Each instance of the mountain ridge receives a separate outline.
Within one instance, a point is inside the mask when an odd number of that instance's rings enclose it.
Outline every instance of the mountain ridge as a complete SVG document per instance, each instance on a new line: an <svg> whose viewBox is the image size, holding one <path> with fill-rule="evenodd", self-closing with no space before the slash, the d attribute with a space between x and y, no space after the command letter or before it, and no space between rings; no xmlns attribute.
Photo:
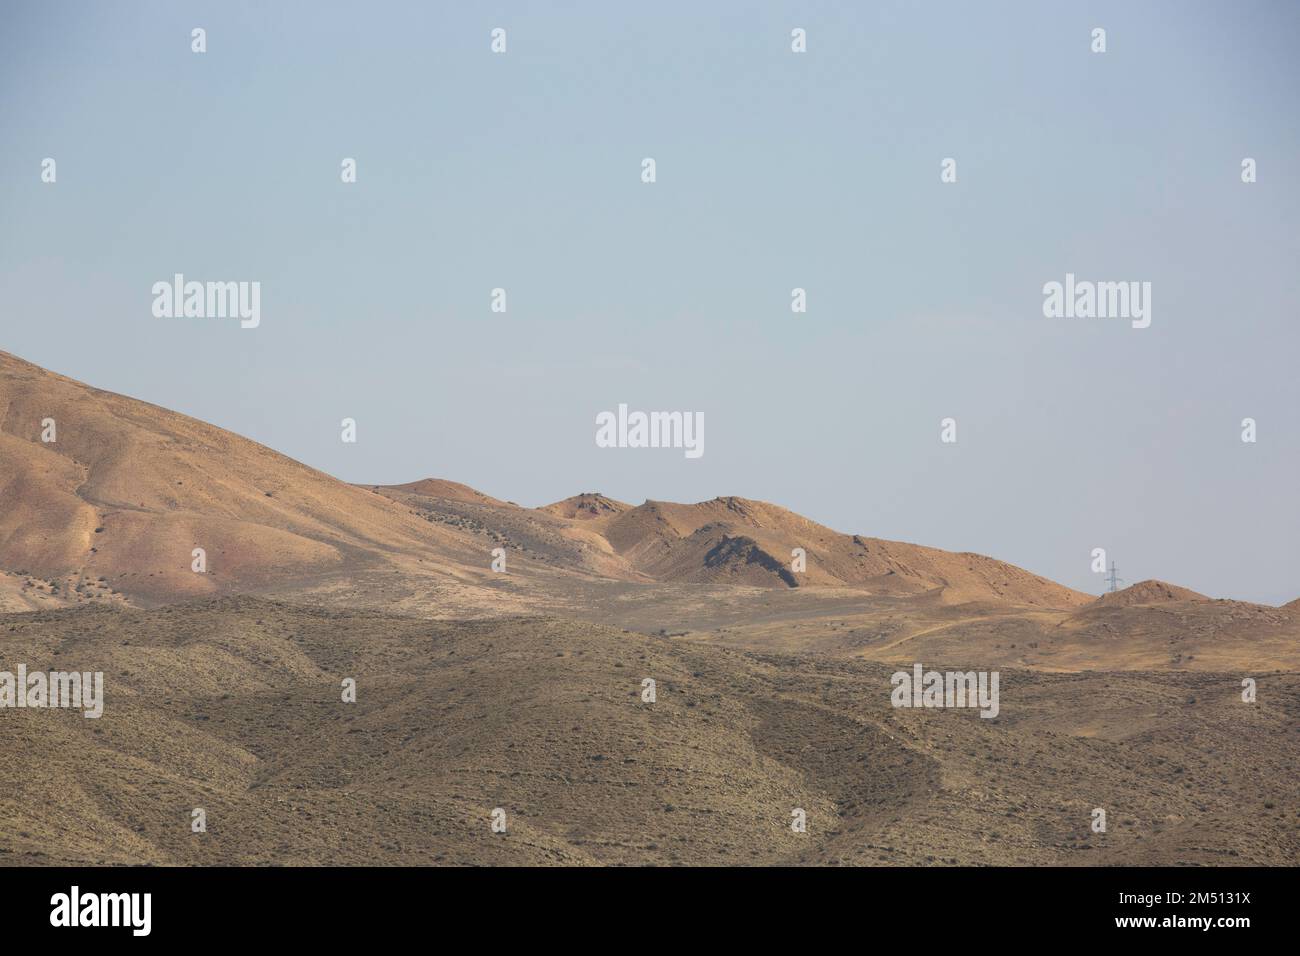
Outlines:
<svg viewBox="0 0 1300 956"><path fill-rule="evenodd" d="M636 507L591 491L530 510L445 478L425 478L397 485L348 484L243 436L151 403L96 388L0 351L0 562L0 570L17 579L34 574L88 600L111 595L147 604L325 580L362 572L416 574L416 579L483 588L482 603L489 607L532 574L566 574L637 583L733 585L766 588L850 588L878 598L936 595L945 603L992 602L1014 606L1072 609L1102 600L993 557L835 531L779 505L733 495L687 504L648 499ZM488 553L502 547L515 576L508 581L490 573ZM57 436L42 442L42 423L53 418ZM207 570L195 572L195 548L203 549ZM1196 593L1160 583L1167 595Z"/></svg>

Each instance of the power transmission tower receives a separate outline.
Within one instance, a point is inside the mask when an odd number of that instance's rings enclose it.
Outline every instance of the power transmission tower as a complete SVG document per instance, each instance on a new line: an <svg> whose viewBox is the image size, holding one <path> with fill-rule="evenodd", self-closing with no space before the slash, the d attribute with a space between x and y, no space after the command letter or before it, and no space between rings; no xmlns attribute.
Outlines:
<svg viewBox="0 0 1300 956"><path fill-rule="evenodd" d="M1108 589L1111 594L1118 590L1118 584L1125 580L1116 576L1116 569L1114 561L1112 560L1109 574L1106 580L1109 585Z"/></svg>

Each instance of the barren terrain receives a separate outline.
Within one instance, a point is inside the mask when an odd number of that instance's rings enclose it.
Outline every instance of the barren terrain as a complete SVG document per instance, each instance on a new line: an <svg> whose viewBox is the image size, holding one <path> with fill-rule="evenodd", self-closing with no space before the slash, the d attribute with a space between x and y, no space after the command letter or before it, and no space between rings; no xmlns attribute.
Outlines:
<svg viewBox="0 0 1300 956"><path fill-rule="evenodd" d="M592 491L537 509L499 500L443 477L395 485L349 485L232 433L155 406L95 389L0 352L0 669L103 671L107 695L101 719L57 709L0 708L0 863L759 864L1295 864L1300 857L1300 609L1213 599L1155 580L1097 599L990 557L836 532L773 504L728 496L692 504L619 502ZM891 674L919 662L930 669L1001 672L1001 713L891 707ZM193 808L207 811L207 833L190 832ZM1095 808L1107 810L1106 833L1089 828ZM807 833L791 830L793 810L806 812ZM490 829L495 808L506 812L506 833ZM1242 679L1257 682L1257 700L1242 700ZM356 680L356 703L343 701L344 680ZM506 553L505 573L490 569L496 548Z"/></svg>

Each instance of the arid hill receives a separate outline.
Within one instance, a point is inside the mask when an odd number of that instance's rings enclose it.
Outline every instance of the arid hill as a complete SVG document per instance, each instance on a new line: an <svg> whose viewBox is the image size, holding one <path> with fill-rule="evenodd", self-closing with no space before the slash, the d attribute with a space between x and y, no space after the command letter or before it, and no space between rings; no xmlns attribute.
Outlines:
<svg viewBox="0 0 1300 956"><path fill-rule="evenodd" d="M661 581L706 583L722 581L761 586L851 586L875 595L916 595L936 590L946 603L991 600L1027 606L1072 607L1088 603L1090 597L1008 564L976 554L948 552L910 544L838 533L781 507L738 497L722 497L692 505L649 501L610 520L603 532L615 550L635 568ZM805 551L806 570L790 574L795 548Z"/></svg>
<svg viewBox="0 0 1300 956"><path fill-rule="evenodd" d="M1300 612L1217 600L1162 582L1145 582L1099 600L989 557L839 533L778 506L733 496L688 505L650 500L636 507L590 492L540 508L524 508L441 478L390 486L351 486L229 432L149 404L86 386L0 352L0 610L25 611L95 603L152 606L202 595L251 593L335 608L372 608L442 619L547 613L746 649L897 661L940 655L1005 666L1052 670L1212 668L1245 672L1300 666ZM206 551L206 572L193 571L195 547ZM490 570L496 553L506 554L506 573ZM794 549L804 549L806 568L796 571Z"/></svg>
<svg viewBox="0 0 1300 956"><path fill-rule="evenodd" d="M466 604L510 610L530 571L632 582L713 583L768 587L854 587L875 595L939 594L946 603L987 600L1025 606L1074 607L1091 598L995 559L834 532L776 505L730 497L689 505L649 501L635 508L597 494L585 494L538 509L523 509L447 479L428 479L395 486L351 486L239 436L166 409L88 386L0 352L0 570L46 581L66 604L118 595L144 605L214 593L287 592L296 587L318 597L334 583L372 572L402 574L412 592L458 584L467 589ZM498 547L513 555L514 580L491 580L489 552ZM21 588L5 606L41 603ZM806 551L806 571L792 570L795 548ZM204 550L205 572L195 572L195 548Z"/></svg>
<svg viewBox="0 0 1300 956"><path fill-rule="evenodd" d="M0 863L289 864L1121 864L1296 863L1300 856L1296 763L1300 756L1300 610L1218 600L1155 581L1098 600L991 558L839 533L772 504L728 496L690 505L650 501L634 507L591 492L534 510L438 478L391 486L350 486L244 438L158 407L91 388L0 352L0 669L103 671L107 684L103 718L44 708L0 708L8 760L0 763ZM890 701L892 671L921 662L927 667L1001 672L1000 716L987 721L971 710L897 710ZM1110 813L1106 834L1090 831L1092 808ZM206 810L207 833L190 831L193 809ZM207 571L192 571L194 547L206 549ZM1258 682L1258 700L1242 700L1244 678ZM507 833L491 832L495 809L506 813ZM356 703L341 699L344 680L356 680ZM806 813L807 833L790 829L793 812Z"/></svg>
<svg viewBox="0 0 1300 956"><path fill-rule="evenodd" d="M561 518L586 520L587 521L613 517L630 509L631 505L612 499L598 493L583 493L552 504L540 507L538 510Z"/></svg>
<svg viewBox="0 0 1300 956"><path fill-rule="evenodd" d="M975 710L898 710L890 704L892 666L873 662L748 653L546 617L443 623L361 611L332 611L240 597L206 600L146 611L93 606L0 617L7 655L33 667L103 671L106 683L102 718L51 710L0 710L7 756L0 764L0 864L723 864L1022 865L1245 864L1294 865L1300 857L1299 676L1260 675L1257 703L1243 703L1236 673L1052 674L1004 670L998 719L983 720ZM1092 833L1092 809L1108 810L1108 832ZM206 811L206 833L190 830L194 807ZM356 703L342 700L345 678L356 680ZM791 830L793 811L805 812L807 833ZM492 813L505 812L506 833L492 833ZM655 681L655 701L643 698L644 680Z"/></svg>
<svg viewBox="0 0 1300 956"><path fill-rule="evenodd" d="M464 484L450 480L430 478L401 485L391 486L394 490L408 492L420 495L493 506L507 507L507 503L482 493Z"/></svg>
<svg viewBox="0 0 1300 956"><path fill-rule="evenodd" d="M448 576L458 576L462 566L477 562L481 554L473 537L421 522L386 497L355 488L246 439L166 409L78 383L0 351L0 569L50 580L71 591L89 584L148 604L223 591L251 590L289 581L312 581L334 573L418 560ZM206 574L193 571L195 548L206 552Z"/></svg>
<svg viewBox="0 0 1300 956"><path fill-rule="evenodd" d="M1155 604L1184 601L1211 601L1208 597L1192 590L1152 579L1140 582L1120 590L1104 594L1094 603L1106 606L1127 606Z"/></svg>
<svg viewBox="0 0 1300 956"><path fill-rule="evenodd" d="M1246 677L1273 671L1300 671L1300 610L1234 601L1186 601L1124 606L1097 604L1073 609L1029 608L989 601L947 604L936 594L894 597L869 595L852 588L773 589L732 585L658 585L627 586L586 607L576 604L564 613L648 633L663 633L682 639L768 653L808 654L839 659L856 658L901 663L945 658L979 668L1007 667L1052 671L1232 671Z"/></svg>
<svg viewBox="0 0 1300 956"><path fill-rule="evenodd" d="M543 563L602 574L622 580L771 587L852 587L873 595L919 595L934 591L948 604L982 600L1034 607L1070 608L1086 605L1092 598L1009 564L976 554L948 552L916 545L838 533L777 505L731 496L694 504L648 501L636 507L591 492L533 510L505 504L492 505L437 493L437 480L377 489L421 510L431 520L467 524L490 533L504 546L514 546ZM805 570L793 570L795 548L805 551Z"/></svg>

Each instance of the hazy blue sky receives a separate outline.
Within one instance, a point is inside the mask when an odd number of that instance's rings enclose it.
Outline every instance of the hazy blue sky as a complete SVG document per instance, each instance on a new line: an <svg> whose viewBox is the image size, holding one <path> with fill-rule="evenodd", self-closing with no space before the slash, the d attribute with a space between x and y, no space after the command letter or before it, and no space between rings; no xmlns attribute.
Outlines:
<svg viewBox="0 0 1300 956"><path fill-rule="evenodd" d="M586 3L522 4L4 2L0 10L0 347L59 372L227 427L348 481L394 483L441 475L530 506L592 489L632 502L742 495L780 503L837 529L998 556L1083 590L1101 590L1089 553L1104 546L1129 582L1154 576L1213 594L1277 603L1300 596L1300 383L1298 356L1300 3ZM155 319L150 286L178 271L192 279L261 281L262 325L246 331L229 319ZM623 401L635 409L703 411L706 454L595 447L595 415ZM1042 285L1069 272L1088 279L1151 281L1153 323L1043 317ZM808 314L790 313L790 289L808 289ZM491 28L508 30L508 54L489 52ZM942 158L958 160L958 183L939 183ZM808 30L808 53L790 53L791 28ZM359 182L340 183L342 158L357 158ZM491 288L508 290L508 313L489 311ZM939 421L957 419L958 443L941 444ZM340 442L342 417L358 420L359 442ZM1258 183L1240 182L1242 157L1258 160ZM1092 28L1106 28L1108 53L1089 52ZM57 184L40 183L42 158L57 159ZM194 26L207 29L208 53L190 53ZM657 160L658 182L640 182L641 158ZM1245 416L1258 420L1258 443L1239 440Z"/></svg>

